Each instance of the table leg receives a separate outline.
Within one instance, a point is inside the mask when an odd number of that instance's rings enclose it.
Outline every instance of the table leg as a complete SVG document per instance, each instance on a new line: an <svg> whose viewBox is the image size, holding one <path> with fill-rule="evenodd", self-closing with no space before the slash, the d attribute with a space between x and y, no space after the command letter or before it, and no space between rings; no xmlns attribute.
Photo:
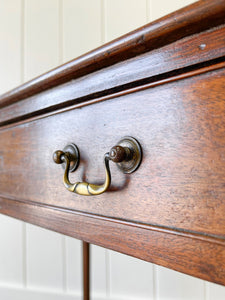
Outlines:
<svg viewBox="0 0 225 300"><path fill-rule="evenodd" d="M89 300L90 298L90 275L89 258L89 243L83 241L83 300Z"/></svg>

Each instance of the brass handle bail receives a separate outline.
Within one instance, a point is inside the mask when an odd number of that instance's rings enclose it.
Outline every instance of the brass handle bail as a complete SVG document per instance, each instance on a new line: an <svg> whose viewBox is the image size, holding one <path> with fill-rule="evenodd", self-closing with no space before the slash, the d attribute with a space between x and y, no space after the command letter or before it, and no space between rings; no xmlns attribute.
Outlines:
<svg viewBox="0 0 225 300"><path fill-rule="evenodd" d="M139 166L141 162L141 158L142 154L140 145L134 138L130 137L125 137L117 143L117 145L111 148L111 150L104 155L105 181L102 185L97 185L85 182L81 182L71 183L69 179L69 172L73 171L78 167L79 163L79 151L76 145L72 144L69 145L64 148L63 151L59 150L55 151L53 155L53 159L55 163L60 164L65 163L65 170L63 178L63 182L65 186L69 191L74 192L80 195L84 195L88 196L93 195L98 195L103 193L109 188L111 181L111 175L109 165L110 160L116 163L119 168L125 173L131 173L135 171Z"/></svg>

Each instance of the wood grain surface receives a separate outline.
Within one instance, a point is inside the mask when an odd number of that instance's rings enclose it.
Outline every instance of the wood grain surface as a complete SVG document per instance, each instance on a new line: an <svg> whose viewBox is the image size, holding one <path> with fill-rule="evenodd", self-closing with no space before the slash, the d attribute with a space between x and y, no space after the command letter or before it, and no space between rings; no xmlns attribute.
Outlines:
<svg viewBox="0 0 225 300"><path fill-rule="evenodd" d="M65 209L56 209L49 207L25 203L18 201L10 200L0 197L1 212L3 213L46 228L95 244L151 262L210 281L225 285L225 248L224 241L213 239L208 239L201 236L182 233L178 234L177 232L151 226L143 226L129 222L80 213Z"/></svg>
<svg viewBox="0 0 225 300"><path fill-rule="evenodd" d="M225 222L224 218L225 204L223 200L225 195L224 181L225 151L224 131L225 133L224 69L177 81L137 92L99 102L37 120L0 130L0 139L5 142L1 152L2 173L0 179L1 194L17 199L27 200L121 219L173 228L224 237ZM104 182L103 155L123 137L128 135L132 136L139 140L143 150L143 160L139 169L134 174L124 175L118 170L115 164L111 162L112 176L112 184L108 192L99 196L85 197L68 192L62 183L63 169L52 161L52 155L55 150L61 150L72 141L80 148L81 162L78 170L71 175L71 181L85 181L98 184Z"/></svg>
<svg viewBox="0 0 225 300"><path fill-rule="evenodd" d="M43 227L158 264L204 279L225 285L225 138L225 81L225 50L224 29L225 1L207 1L196 3L129 34L37 78L0 97L0 212ZM52 161L53 151L62 150L68 143L74 143L79 147L81 159L79 167L70 177L72 182L83 181L98 184L104 182L103 156L124 136L132 136L140 142L143 153L142 164L135 173L124 175L118 169L115 163L110 162L113 183L105 194L89 197L79 196L66 190L63 184L63 169Z"/></svg>
<svg viewBox="0 0 225 300"><path fill-rule="evenodd" d="M224 0L206 0L199 1L166 16L111 42L61 66L43 75L36 78L5 94L0 97L0 107L6 106L43 91L76 78L83 76L116 63L169 44L187 36L200 33L202 31L224 24L225 14L225 4Z"/></svg>
<svg viewBox="0 0 225 300"><path fill-rule="evenodd" d="M92 99L112 94L116 92L125 90L128 88L142 85L151 82L156 82L162 79L170 78L173 75L181 74L194 69L198 70L201 67L211 65L216 61L223 60L225 49L225 27L223 26L179 40L173 43L131 59L123 61L100 71L95 72L45 91L39 93L33 96L5 107L0 110L0 126L6 124L12 123L19 120L25 119L31 116L35 116L79 103L83 103Z"/></svg>

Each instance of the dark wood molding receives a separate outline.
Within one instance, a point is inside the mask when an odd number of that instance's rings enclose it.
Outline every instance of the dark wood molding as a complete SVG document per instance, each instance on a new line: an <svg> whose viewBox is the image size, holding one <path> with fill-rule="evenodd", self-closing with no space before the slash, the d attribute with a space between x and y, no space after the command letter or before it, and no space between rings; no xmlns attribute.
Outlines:
<svg viewBox="0 0 225 300"><path fill-rule="evenodd" d="M2 108L0 111L0 128L3 129L8 128L15 125L19 125L24 123L43 118L56 114L79 108L99 102L109 100L113 98L118 97L165 84L205 73L224 68L225 64L225 57L220 60L214 60L209 63L199 64L193 68L182 68L180 72L176 70L176 72L169 72L168 76L156 76L152 82L148 83L144 83L137 86L134 84L123 88L120 92L116 89L110 90L110 92L105 95L101 96L101 94L88 94L84 97L63 101L65 100L63 92L75 94L74 87L75 83L73 81L65 86L60 86L50 90L48 96L47 94L35 96L31 99L29 98L8 107ZM90 93L90 87L85 81L80 88L87 86ZM55 98L58 93L61 99ZM50 101L42 101L48 99L52 100L52 104ZM108 73L104 73L107 79ZM56 101L60 99L60 103Z"/></svg>
<svg viewBox="0 0 225 300"><path fill-rule="evenodd" d="M112 65L116 63L164 46L190 35L195 34L213 27L224 24L225 14L225 4L224 0L206 0L199 1L138 29L96 49L46 73L30 81L11 91L6 93L0 97L0 108L4 107L53 87L62 84L71 80Z"/></svg>
<svg viewBox="0 0 225 300"><path fill-rule="evenodd" d="M197 2L86 54L35 79L5 94L0 97L0 138L1 142L0 157L0 212L7 215L80 239L84 241L84 269L88 271L88 252L87 243L92 243L210 281L225 285L225 147L225 87L224 83L225 69L225 0L207 1ZM68 143L76 143L80 152L80 164L74 175L70 174L72 182L79 181L101 184L105 175L101 159L122 137L128 135L136 138L141 145L143 156L139 169L133 174L122 174L114 163L110 162L112 181L109 190L102 195L86 197L74 194L66 190L62 182L63 170L53 162L52 155L57 149L62 150ZM88 300L88 280L87 271L84 275L85 296Z"/></svg>
<svg viewBox="0 0 225 300"><path fill-rule="evenodd" d="M191 275L213 282L225 285L225 241L222 239L214 240L214 242L206 237L194 238L183 233L178 234L172 231L156 229L150 226L142 226L137 224L105 218L67 210L63 210L37 205L32 205L19 201L11 200L0 197L1 212L7 215L18 218L27 222L80 239L90 243L94 244L127 254L137 258L170 268Z"/></svg>

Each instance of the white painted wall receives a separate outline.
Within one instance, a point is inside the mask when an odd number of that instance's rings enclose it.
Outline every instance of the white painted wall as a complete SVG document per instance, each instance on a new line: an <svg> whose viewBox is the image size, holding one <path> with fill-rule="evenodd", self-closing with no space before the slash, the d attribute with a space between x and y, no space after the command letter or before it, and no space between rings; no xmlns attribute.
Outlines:
<svg viewBox="0 0 225 300"><path fill-rule="evenodd" d="M0 94L52 68L150 21L190 3L195 1L191 0L0 0ZM81 299L81 243L77 240L24 223L5 216L0 215L0 300L58 300ZM111 251L95 246L91 246L91 289L92 299L131 300L129 299L176 300L225 300L225 287L220 286L210 283Z"/></svg>

